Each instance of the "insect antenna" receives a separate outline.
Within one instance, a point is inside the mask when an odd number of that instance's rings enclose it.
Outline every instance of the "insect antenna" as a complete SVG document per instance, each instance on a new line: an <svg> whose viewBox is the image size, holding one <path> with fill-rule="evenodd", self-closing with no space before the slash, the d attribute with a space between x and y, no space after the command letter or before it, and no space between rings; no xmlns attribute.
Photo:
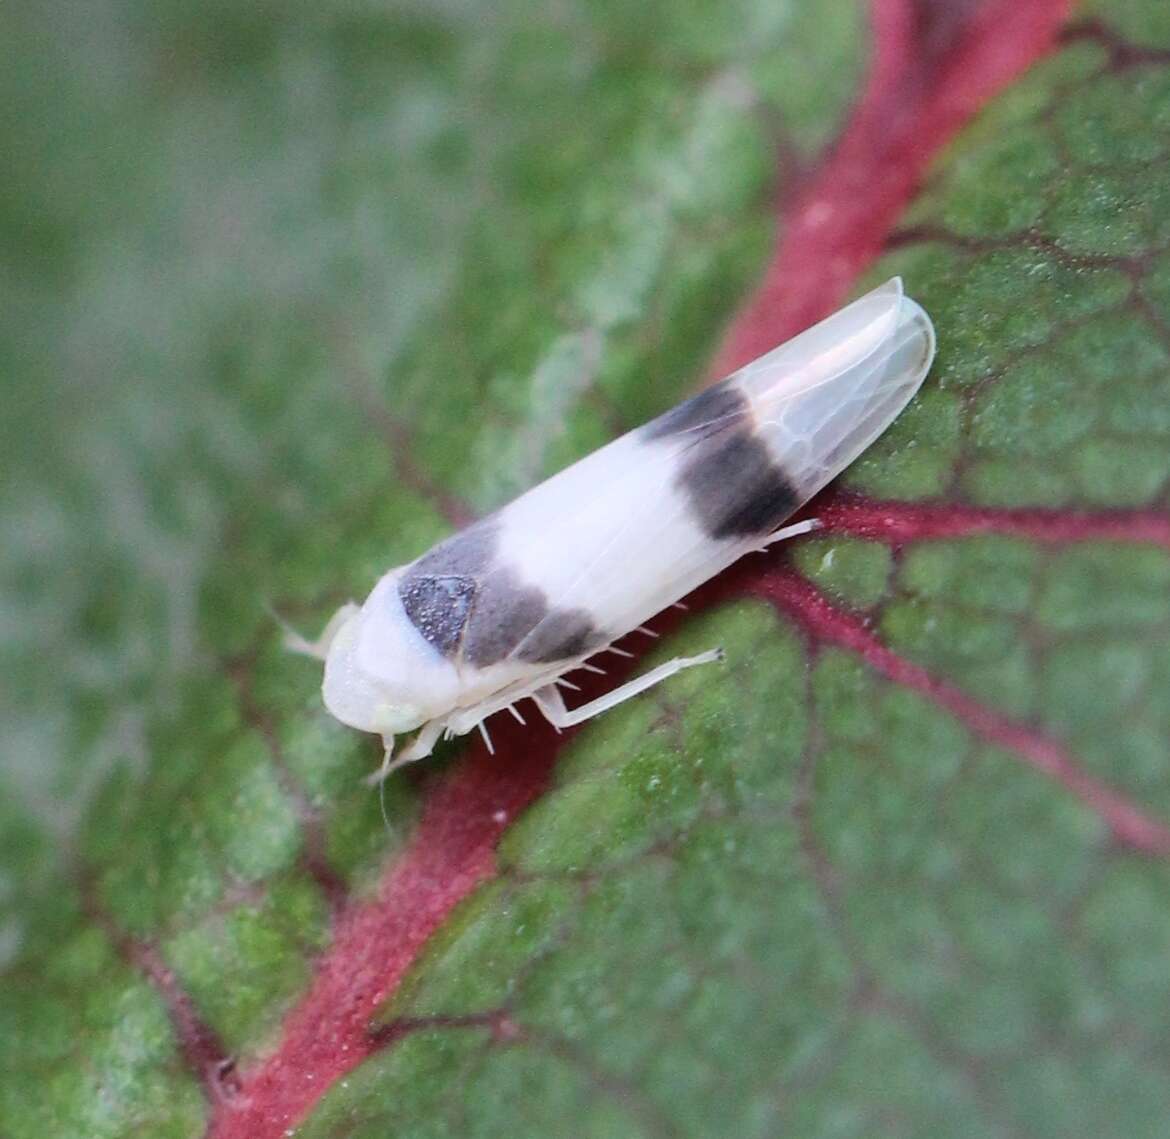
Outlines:
<svg viewBox="0 0 1170 1139"><path fill-rule="evenodd" d="M379 805L385 832L388 838L392 836L392 828L389 821L385 795L387 779L381 779L378 784Z"/></svg>

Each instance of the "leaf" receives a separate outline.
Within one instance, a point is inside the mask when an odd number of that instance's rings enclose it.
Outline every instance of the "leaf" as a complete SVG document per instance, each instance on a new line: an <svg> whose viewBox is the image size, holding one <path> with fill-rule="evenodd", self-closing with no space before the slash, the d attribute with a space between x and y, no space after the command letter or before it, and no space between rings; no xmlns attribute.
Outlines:
<svg viewBox="0 0 1170 1139"><path fill-rule="evenodd" d="M291 18L261 8L106 5L87 31L44 42L60 11L10 17L23 64L3 70L14 173L0 201L0 222L16 266L2 326L11 392L3 502L4 714L12 739L0 776L0 1131L7 1136L238 1135L1159 1135L1166 1115L1167 855L1168 370L1164 157L1170 101L1170 29L1154 0L1082 7L1058 43L1059 4L879 5L763 5L361 10L338 6ZM824 534L733 569L659 624L664 640L637 663L722 643L728 666L688 673L561 741L540 725L493 724L498 756L460 745L387 785L386 820L361 782L378 749L323 713L316 668L281 651L265 602L309 630L390 565L686 393L713 355L730 362L830 308L866 280L901 271L940 329L939 363L919 400L818 506ZM784 200L779 247L766 267L776 196Z"/></svg>

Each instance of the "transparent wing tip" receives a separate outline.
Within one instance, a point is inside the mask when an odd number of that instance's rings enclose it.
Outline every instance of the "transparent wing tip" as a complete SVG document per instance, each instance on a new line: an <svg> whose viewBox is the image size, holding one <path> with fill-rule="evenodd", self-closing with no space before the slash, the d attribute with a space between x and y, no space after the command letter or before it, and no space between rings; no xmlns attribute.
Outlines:
<svg viewBox="0 0 1170 1139"><path fill-rule="evenodd" d="M791 388L814 388L838 375L885 358L897 357L899 368L912 368L919 384L929 369L935 350L935 333L929 317L919 304L905 295L901 277L895 276L805 331L745 367L737 376L747 389L765 391L783 376Z"/></svg>
<svg viewBox="0 0 1170 1139"><path fill-rule="evenodd" d="M917 302L905 295L902 277L895 276L843 308L809 332L824 332L818 339L827 344L838 343L857 360L872 354L898 356L901 364L924 377L934 357L936 342L934 328L929 316Z"/></svg>
<svg viewBox="0 0 1170 1139"><path fill-rule="evenodd" d="M851 359L832 383L826 385L826 397L841 401L835 408L820 407L824 420L817 428L807 424L819 441L822 458L821 471L815 481L820 484L849 465L887 429L914 397L929 372L937 348L933 322L920 304L905 295L900 277L894 277L841 311L842 326L838 331L852 346Z"/></svg>
<svg viewBox="0 0 1170 1139"><path fill-rule="evenodd" d="M934 325L928 313L914 300L904 294L901 277L893 277L875 292L888 291L887 295L897 297L895 351L905 345L904 365L908 371L917 377L914 388L918 387L929 371L934 359L937 345Z"/></svg>
<svg viewBox="0 0 1170 1139"><path fill-rule="evenodd" d="M882 433L912 399L928 373L935 353L935 332L929 316L919 304L905 295L901 278L895 276L746 368L738 381L751 398L776 455L805 495L811 495L851 462Z"/></svg>

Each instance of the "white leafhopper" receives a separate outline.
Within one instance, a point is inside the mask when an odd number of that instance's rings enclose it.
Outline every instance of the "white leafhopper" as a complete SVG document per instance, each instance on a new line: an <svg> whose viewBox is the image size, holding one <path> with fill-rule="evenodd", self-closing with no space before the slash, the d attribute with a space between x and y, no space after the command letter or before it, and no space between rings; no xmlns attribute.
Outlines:
<svg viewBox="0 0 1170 1139"><path fill-rule="evenodd" d="M482 729L486 718L527 698L557 727L577 725L687 668L720 658L719 650L673 659L570 711L558 687L571 672L744 555L815 527L815 520L784 526L788 517L862 453L905 408L928 372L936 348L931 320L894 278L705 391L593 453L379 580L362 605L343 605L315 643L290 635L289 646L323 659L325 707L343 724L382 735L386 759L376 776L430 754L438 738ZM394 738L412 732L415 737L395 755Z"/></svg>

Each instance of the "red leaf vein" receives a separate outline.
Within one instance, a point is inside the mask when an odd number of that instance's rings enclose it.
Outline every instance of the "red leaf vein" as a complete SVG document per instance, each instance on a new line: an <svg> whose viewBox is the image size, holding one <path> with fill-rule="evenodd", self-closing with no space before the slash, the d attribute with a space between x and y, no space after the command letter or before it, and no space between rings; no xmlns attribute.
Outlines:
<svg viewBox="0 0 1170 1139"><path fill-rule="evenodd" d="M881 643L860 618L833 606L816 587L787 567L776 567L747 583L747 591L767 600L787 614L819 642L837 645L856 653L870 667L891 681L927 696L982 739L1019 757L1027 765L1051 778L1082 801L1104 821L1118 842L1136 851L1159 857L1170 855L1170 829L1084 770L1063 744L1034 727L1019 722L984 705L949 682L936 677Z"/></svg>

